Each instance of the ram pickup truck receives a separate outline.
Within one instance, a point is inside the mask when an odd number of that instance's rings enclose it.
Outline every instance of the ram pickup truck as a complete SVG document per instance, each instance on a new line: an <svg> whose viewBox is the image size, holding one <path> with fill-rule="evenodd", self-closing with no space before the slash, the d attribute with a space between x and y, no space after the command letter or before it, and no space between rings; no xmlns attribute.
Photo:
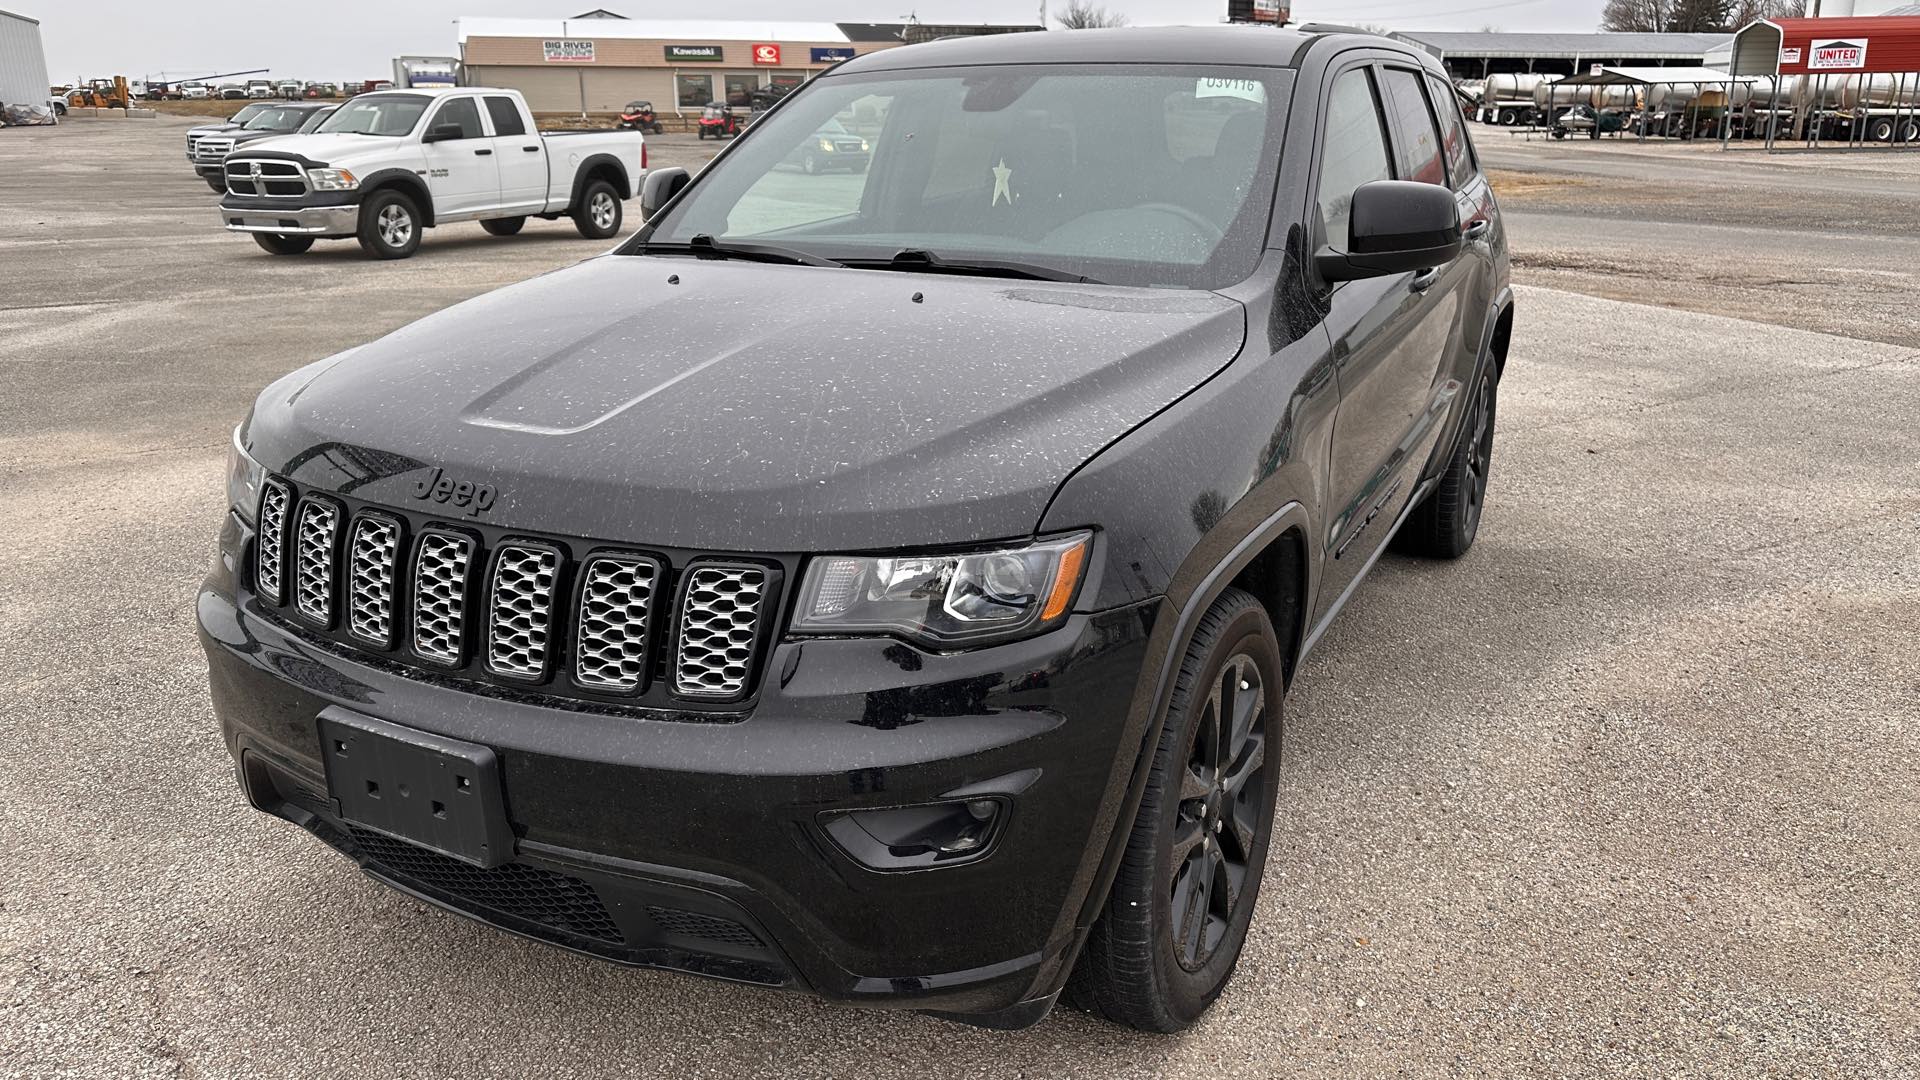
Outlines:
<svg viewBox="0 0 1920 1080"><path fill-rule="evenodd" d="M224 163L229 154L263 141L302 132L312 132L338 106L330 103L284 102L251 103L247 109L259 109L237 128L206 132L196 139L189 133L190 157L199 175L216 192L227 192Z"/></svg>
<svg viewBox="0 0 1920 1080"><path fill-rule="evenodd" d="M511 89L437 88L363 94L344 104L310 133L275 140L270 147L236 152L225 159L225 191L218 213L227 230L251 234L262 249L277 255L301 254L319 239L356 239L373 258L398 259L413 255L426 228L475 220L493 236L517 234L529 216L551 220L570 215L582 237L602 240L617 235L623 219L623 202L635 194L647 161L644 137L637 131L539 132L521 94Z"/></svg>
<svg viewBox="0 0 1920 1080"><path fill-rule="evenodd" d="M234 435L218 551L197 602L214 706L245 795L416 898L597 957L1012 1027L1036 1022L1061 997L1133 1027L1168 1032L1193 1024L1228 983L1255 915L1302 899L1274 855L1334 842L1281 815L1285 693L1295 673L1386 549L1470 563L1418 583L1396 567L1403 600L1438 597L1512 548L1475 549L1514 314L1506 233L1442 67L1429 53L1379 36L1311 27L1087 30L941 41L864 54L808 81L699 173L654 169L643 184L644 226L615 251L469 301L285 376L262 392ZM871 143L865 172L806 174L788 163L834 121ZM476 953L462 969L498 979L522 962ZM1269 949L1262 980L1290 975Z"/></svg>

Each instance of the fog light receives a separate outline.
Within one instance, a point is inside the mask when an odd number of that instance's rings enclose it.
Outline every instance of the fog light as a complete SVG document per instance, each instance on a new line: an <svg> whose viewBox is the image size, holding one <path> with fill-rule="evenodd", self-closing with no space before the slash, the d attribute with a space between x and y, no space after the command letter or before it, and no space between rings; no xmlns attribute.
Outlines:
<svg viewBox="0 0 1920 1080"><path fill-rule="evenodd" d="M822 816L821 824L830 837L855 860L872 869L885 871L923 869L958 864L980 858L990 849L1006 816L1006 802L996 798L980 798L910 807L830 812Z"/></svg>

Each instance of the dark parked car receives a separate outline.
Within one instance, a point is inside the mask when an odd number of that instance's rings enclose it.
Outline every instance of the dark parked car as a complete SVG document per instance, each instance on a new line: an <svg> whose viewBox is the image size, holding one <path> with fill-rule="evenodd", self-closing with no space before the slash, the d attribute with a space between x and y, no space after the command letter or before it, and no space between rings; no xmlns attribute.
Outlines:
<svg viewBox="0 0 1920 1080"><path fill-rule="evenodd" d="M1288 680L1384 550L1460 557L1479 530L1513 313L1504 230L1441 67L1420 51L1361 33L1210 28L1035 34L938 42L863 55L810 82L698 175L657 168L644 181L645 226L617 251L468 302L275 382L236 431L218 557L197 601L215 708L251 804L304 827L385 883L490 924L606 958L1010 1027L1037 1022L1061 997L1143 1030L1176 1031L1200 1017L1237 965L1272 842ZM831 117L873 117L872 167L857 180L779 167Z"/></svg>
<svg viewBox="0 0 1920 1080"><path fill-rule="evenodd" d="M866 171L871 158L871 148L868 140L847 130L838 119L831 118L788 154L787 161L811 175L833 170L843 170L858 173Z"/></svg>
<svg viewBox="0 0 1920 1080"><path fill-rule="evenodd" d="M189 132L190 156L198 173L212 190L225 193L227 188L224 172L224 159L235 150L270 138L312 131L338 108L338 104L281 101L261 102L261 107L237 127L207 132L196 138Z"/></svg>

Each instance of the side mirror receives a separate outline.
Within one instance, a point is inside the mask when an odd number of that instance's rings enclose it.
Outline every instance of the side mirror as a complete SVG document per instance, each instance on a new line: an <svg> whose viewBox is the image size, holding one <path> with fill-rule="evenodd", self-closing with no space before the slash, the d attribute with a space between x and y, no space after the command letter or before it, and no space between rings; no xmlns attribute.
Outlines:
<svg viewBox="0 0 1920 1080"><path fill-rule="evenodd" d="M641 212L643 220L649 220L691 182L691 176L685 168L672 167L653 169L646 174L641 191Z"/></svg>
<svg viewBox="0 0 1920 1080"><path fill-rule="evenodd" d="M1323 248L1314 259L1320 275L1329 282L1354 280L1423 270L1447 264L1457 258L1464 248L1455 193L1442 186L1417 182L1382 180L1361 185L1352 195L1348 249L1345 253Z"/></svg>
<svg viewBox="0 0 1920 1080"><path fill-rule="evenodd" d="M464 130L459 123L447 123L434 126L422 136L422 143L458 140L464 137Z"/></svg>

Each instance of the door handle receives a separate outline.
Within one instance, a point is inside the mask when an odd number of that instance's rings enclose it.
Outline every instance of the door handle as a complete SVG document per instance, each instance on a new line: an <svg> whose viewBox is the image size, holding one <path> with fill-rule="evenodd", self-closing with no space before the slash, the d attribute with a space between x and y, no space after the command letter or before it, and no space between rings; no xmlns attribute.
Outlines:
<svg viewBox="0 0 1920 1080"><path fill-rule="evenodd" d="M1434 267L1416 274L1410 283L1410 291L1417 293L1424 292L1438 280L1444 268Z"/></svg>
<svg viewBox="0 0 1920 1080"><path fill-rule="evenodd" d="M1477 240L1485 236L1491 229L1491 219L1480 219L1469 224L1464 231L1464 238L1469 241Z"/></svg>
<svg viewBox="0 0 1920 1080"><path fill-rule="evenodd" d="M473 152L477 156L489 156L494 152L490 149L477 149Z"/></svg>
<svg viewBox="0 0 1920 1080"><path fill-rule="evenodd" d="M523 146L522 151L529 153L538 153L540 148L537 144L532 146Z"/></svg>

